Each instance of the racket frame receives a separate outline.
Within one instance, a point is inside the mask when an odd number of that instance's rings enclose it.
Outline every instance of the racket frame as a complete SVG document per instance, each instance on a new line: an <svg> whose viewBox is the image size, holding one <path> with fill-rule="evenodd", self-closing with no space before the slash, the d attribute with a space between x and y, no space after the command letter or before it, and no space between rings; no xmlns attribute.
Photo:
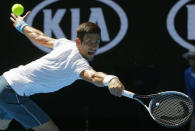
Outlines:
<svg viewBox="0 0 195 131"><path fill-rule="evenodd" d="M160 92L155 94L147 95L138 95L132 92L125 90L123 90L122 95L123 96L133 99L137 101L145 107L154 121L161 125L166 127L173 128L179 127L183 125L188 122L189 119L183 123L175 126L168 126L164 125L156 119L154 117L151 112L151 109L154 99L155 101L154 97L159 96L171 94L175 94L182 95L187 98L192 102L190 103L194 103L192 101L189 96L181 92L175 91L170 91ZM151 99L148 106L138 98L149 98ZM193 108L193 104L192 105L192 110ZM192 115L191 113L191 115L190 118Z"/></svg>

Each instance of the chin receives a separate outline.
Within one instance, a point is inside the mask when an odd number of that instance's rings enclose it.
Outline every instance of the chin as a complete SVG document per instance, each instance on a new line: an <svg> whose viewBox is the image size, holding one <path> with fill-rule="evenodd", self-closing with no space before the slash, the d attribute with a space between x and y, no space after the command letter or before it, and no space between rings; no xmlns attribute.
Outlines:
<svg viewBox="0 0 195 131"><path fill-rule="evenodd" d="M89 57L91 58L86 59L91 62L92 60L93 62L94 57Z"/></svg>
<svg viewBox="0 0 195 131"><path fill-rule="evenodd" d="M90 62L94 60L91 58L86 60Z"/></svg>

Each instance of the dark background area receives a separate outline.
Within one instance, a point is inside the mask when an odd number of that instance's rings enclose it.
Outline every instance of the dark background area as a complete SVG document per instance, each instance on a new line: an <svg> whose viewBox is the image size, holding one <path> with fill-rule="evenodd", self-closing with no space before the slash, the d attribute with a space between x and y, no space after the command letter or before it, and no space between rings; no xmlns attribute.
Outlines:
<svg viewBox="0 0 195 131"><path fill-rule="evenodd" d="M156 93L161 91L172 90L180 91L186 93L185 90L183 73L188 64L181 56L186 50L178 45L170 36L167 31L166 24L167 16L170 10L178 1L176 0L163 0L159 1L155 0L146 1L130 0L113 0L124 9L127 15L129 27L126 35L118 45L107 52L97 56L91 64L95 70L111 74L117 75L127 88L125 89L141 94L147 94ZM39 94L32 96L32 99L46 111L49 115L55 121L57 125L65 130L90 131L102 131L106 130L129 131L143 131L147 130L154 131L158 130L161 131L188 131L189 123L179 128L173 129L165 128L155 123L142 106L136 102L123 97L119 98L112 96L106 88L97 88L93 85L84 81L76 81L75 83L54 93L44 94ZM1 3L1 23L0 74L10 69L30 62L46 54L37 48L23 35L15 29L9 19L10 18L11 6L15 3L21 3L25 7L25 11L34 9L33 8L42 1L36 0L2 0ZM61 3L55 4L48 8L58 9L60 7L69 9L73 3L74 7L81 8L81 11L89 10L89 6L103 7L105 6L94 0L70 1L61 1ZM108 25L111 38L115 35L120 24L116 15L109 15L110 12L114 12L107 7L104 7L109 10L104 12L106 14L105 19ZM187 17L185 13L186 9L184 6L176 18L178 31L182 36L186 36L187 25L185 21ZM21 131L25 129L17 122L13 121L9 129L11 131L19 130ZM39 13L33 26L42 30L42 26L43 20L38 18L43 14ZM83 13L81 21L85 21L88 15ZM63 25L69 28L67 20ZM68 31L64 30L69 37ZM184 31L179 28L180 26Z"/></svg>

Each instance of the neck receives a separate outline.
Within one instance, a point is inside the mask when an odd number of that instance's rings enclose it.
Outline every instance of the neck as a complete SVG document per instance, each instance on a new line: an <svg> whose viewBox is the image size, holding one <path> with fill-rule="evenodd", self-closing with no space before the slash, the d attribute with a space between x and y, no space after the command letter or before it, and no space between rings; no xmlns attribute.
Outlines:
<svg viewBox="0 0 195 131"><path fill-rule="evenodd" d="M77 47L79 52L82 57L88 61L88 59L83 55L81 50L79 50L81 49Z"/></svg>

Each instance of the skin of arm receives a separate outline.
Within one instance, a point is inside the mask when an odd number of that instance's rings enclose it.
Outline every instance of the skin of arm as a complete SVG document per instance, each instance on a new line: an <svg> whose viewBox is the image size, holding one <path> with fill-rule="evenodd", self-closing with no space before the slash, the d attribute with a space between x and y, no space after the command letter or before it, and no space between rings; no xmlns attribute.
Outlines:
<svg viewBox="0 0 195 131"><path fill-rule="evenodd" d="M94 84L95 85L99 87L104 87L103 81L105 76L107 76L107 74L102 72L97 72L94 70L85 70L81 72L80 76L82 79ZM113 78L109 83L108 88L111 94L115 96L121 97L122 92L125 88L123 84L122 84L118 78Z"/></svg>
<svg viewBox="0 0 195 131"><path fill-rule="evenodd" d="M41 31L37 29L36 29L33 27L28 25L24 27L23 30L24 35L34 42L35 43L49 48L53 48L53 44L56 39L48 37L48 36ZM13 22L13 26L16 27L20 21L25 21L25 20L30 13L30 11L28 11L23 17L19 16L17 16L12 13L11 14L10 20Z"/></svg>
<svg viewBox="0 0 195 131"><path fill-rule="evenodd" d="M30 26L26 26L23 30L24 34L31 40L36 43L40 45L42 45L49 48L53 48L53 44L56 39L51 38L49 37L45 34L39 30L34 28Z"/></svg>

